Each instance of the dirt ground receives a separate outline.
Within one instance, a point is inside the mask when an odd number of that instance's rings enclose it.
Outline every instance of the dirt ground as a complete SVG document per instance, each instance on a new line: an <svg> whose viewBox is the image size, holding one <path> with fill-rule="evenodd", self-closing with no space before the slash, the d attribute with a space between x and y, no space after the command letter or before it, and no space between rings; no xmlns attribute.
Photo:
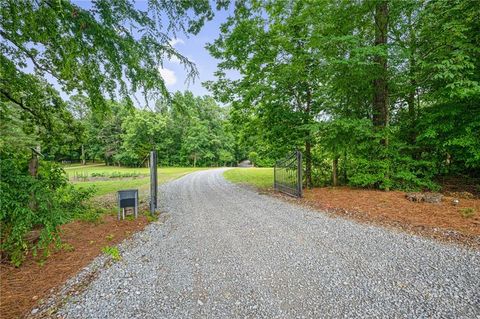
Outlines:
<svg viewBox="0 0 480 319"><path fill-rule="evenodd" d="M103 247L117 244L134 233L144 228L148 221L144 215L135 220L118 221L115 216L105 215L100 224L76 221L62 226L63 235L61 237L65 247L49 256L43 265L32 257L28 258L22 266L18 268L5 264L0 265L1 294L0 301L0 318L16 318L21 317L32 310L38 302L47 297L69 279L90 263L94 258L100 254Z"/></svg>
<svg viewBox="0 0 480 319"><path fill-rule="evenodd" d="M480 247L480 199L466 199L460 198L457 206L452 203L453 197L444 196L442 202L437 204L422 202L418 203L407 200L404 192L394 191L387 192L375 190L354 189L346 187L329 188L318 188L310 190L305 190L304 197L300 202L316 209L325 210L336 215L344 216L364 222L370 222L386 226L390 226L414 233L449 241ZM464 208L473 208L474 216L466 217L461 215Z"/></svg>

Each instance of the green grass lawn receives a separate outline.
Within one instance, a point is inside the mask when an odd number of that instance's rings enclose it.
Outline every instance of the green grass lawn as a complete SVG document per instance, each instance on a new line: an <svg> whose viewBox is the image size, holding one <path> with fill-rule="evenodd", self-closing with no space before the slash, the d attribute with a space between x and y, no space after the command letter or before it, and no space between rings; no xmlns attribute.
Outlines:
<svg viewBox="0 0 480 319"><path fill-rule="evenodd" d="M231 182L251 185L260 188L264 189L273 187L273 168L234 168L224 172L224 177Z"/></svg>
<svg viewBox="0 0 480 319"><path fill-rule="evenodd" d="M89 165L81 167L73 167L65 171L71 180L75 175L75 173L85 176L92 176L92 173L103 174L108 177L114 174L126 174L131 173L140 174L140 177L136 178L117 178L109 180L83 181L70 181L77 187L86 187L95 186L96 191L95 195L98 196L115 192L119 190L133 188L147 188L150 182L149 172L149 168L134 168L122 167L106 166ZM181 167L174 167L172 168L158 168L158 183L161 184L182 176L190 172L207 169L205 168Z"/></svg>

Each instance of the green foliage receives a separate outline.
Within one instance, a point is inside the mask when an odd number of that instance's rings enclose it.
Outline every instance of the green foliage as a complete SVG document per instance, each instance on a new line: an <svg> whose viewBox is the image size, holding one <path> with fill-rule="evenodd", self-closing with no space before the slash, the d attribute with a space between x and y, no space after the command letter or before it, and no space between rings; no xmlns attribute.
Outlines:
<svg viewBox="0 0 480 319"><path fill-rule="evenodd" d="M196 70L193 64L174 49L167 41L178 32L186 32L197 33L205 21L212 18L213 13L207 0L183 1L174 1L152 0L148 1L148 13L137 9L132 2L123 0L113 4L109 2L93 2L91 8L86 9L68 1L39 1L41 2L3 0L0 12L0 22L2 42L6 48L2 52L2 58L16 65L16 70L21 70L29 61L33 66L37 74L44 78L48 75L56 79L68 93L75 89L81 93L86 93L94 106L99 107L106 106L104 94L114 95L118 93L131 104L131 95L138 91L164 95L167 91L158 69L164 59L174 57L187 68L190 76L196 76ZM10 84L1 91L17 99L18 86L2 81L2 85ZM13 73L2 74L2 79L14 80ZM29 83L41 82L30 78ZM28 86L24 86L24 92L28 92ZM33 107L33 102L25 105ZM219 1L218 6L224 5Z"/></svg>
<svg viewBox="0 0 480 319"><path fill-rule="evenodd" d="M118 261L122 259L121 255L117 247L113 246L106 246L102 248L102 252L110 256L114 261Z"/></svg>
<svg viewBox="0 0 480 319"><path fill-rule="evenodd" d="M248 158L252 163L252 165L256 165L254 164L257 163L259 157L257 152L252 151L248 153Z"/></svg>
<svg viewBox="0 0 480 319"><path fill-rule="evenodd" d="M97 225L101 223L102 221L102 217L105 213L105 211L101 209L89 208L82 212L78 213L74 216L74 219L90 223Z"/></svg>
<svg viewBox="0 0 480 319"><path fill-rule="evenodd" d="M421 115L418 121L419 134L417 138L418 145L434 163L436 163L435 169L438 174L465 174L475 176L480 176L480 140L479 136L480 128L480 94L476 99L438 104L425 108L425 112Z"/></svg>
<svg viewBox="0 0 480 319"><path fill-rule="evenodd" d="M56 164L41 162L38 177L34 178L27 174L27 163L25 159L19 158L13 158L12 153L8 153L4 150L1 154L0 171L0 185L1 211L0 215L1 227L1 249L10 259L15 266L19 266L29 251L33 250L33 252L43 251L44 256L50 254L50 244L59 241L59 226L70 220L76 215L86 210L85 201L92 196L92 190L79 190L68 184L65 176ZM31 242L26 238L34 230L40 230L38 241Z"/></svg>
<svg viewBox="0 0 480 319"><path fill-rule="evenodd" d="M433 180L442 175L464 175L476 177L479 173L480 127L480 69L479 2L474 0L404 1L295 1L287 4L283 1L244 1L236 6L235 14L222 25L220 36L208 46L210 53L222 62L218 63L217 81L207 84L218 99L231 104L231 122L238 132L237 137L244 159L249 152L257 152L262 159L278 159L297 147L304 152L306 184L310 185L309 174L316 185L330 185L334 179L341 184L384 189L439 189ZM379 121L378 92L383 93L384 113ZM230 69L238 71L239 77L233 80L227 76ZM380 31L379 19L389 23ZM382 17L378 16L380 8L386 8ZM385 36L389 41L379 40L379 36ZM379 79L385 82L380 91Z"/></svg>
<svg viewBox="0 0 480 319"><path fill-rule="evenodd" d="M158 217L156 215L148 214L146 216L147 220L149 223L154 222L158 220Z"/></svg>

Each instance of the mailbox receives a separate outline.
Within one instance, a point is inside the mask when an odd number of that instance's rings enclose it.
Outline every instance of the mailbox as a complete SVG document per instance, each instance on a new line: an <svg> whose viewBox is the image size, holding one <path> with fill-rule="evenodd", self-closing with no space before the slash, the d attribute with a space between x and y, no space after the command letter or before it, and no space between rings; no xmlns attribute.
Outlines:
<svg viewBox="0 0 480 319"><path fill-rule="evenodd" d="M125 219L125 208L131 207L134 208L134 215L136 219L138 215L138 189L131 189L129 190L124 190L118 191L118 202L119 208L118 215L118 219Z"/></svg>

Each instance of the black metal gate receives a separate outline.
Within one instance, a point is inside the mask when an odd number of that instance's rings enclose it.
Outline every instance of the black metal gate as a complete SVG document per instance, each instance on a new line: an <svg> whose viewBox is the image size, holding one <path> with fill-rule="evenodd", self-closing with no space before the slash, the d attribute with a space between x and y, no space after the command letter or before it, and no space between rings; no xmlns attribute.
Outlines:
<svg viewBox="0 0 480 319"><path fill-rule="evenodd" d="M274 170L274 189L292 196L298 197L302 197L302 153L299 151L295 151L284 159L280 160L275 163Z"/></svg>

